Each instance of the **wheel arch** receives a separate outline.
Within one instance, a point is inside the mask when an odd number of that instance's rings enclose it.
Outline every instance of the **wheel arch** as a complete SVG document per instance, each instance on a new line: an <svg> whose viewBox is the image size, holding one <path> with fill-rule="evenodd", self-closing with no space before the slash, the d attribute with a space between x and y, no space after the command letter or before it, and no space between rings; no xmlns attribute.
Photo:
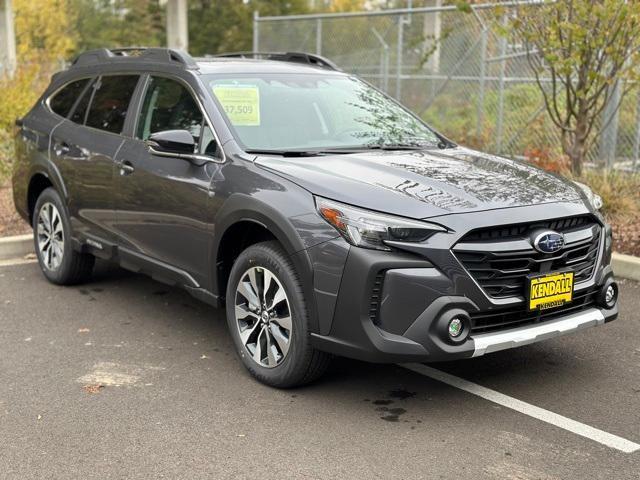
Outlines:
<svg viewBox="0 0 640 480"><path fill-rule="evenodd" d="M41 172L37 172L31 176L27 190L27 211L30 223L33 224L33 217L36 204L37 201L42 192L48 188L55 187L49 176L45 173Z"/></svg>
<svg viewBox="0 0 640 480"><path fill-rule="evenodd" d="M29 180L26 192L25 204L30 223L33 221L33 212L38 196L47 188L51 187L55 189L61 197L66 208L68 193L61 175L56 166L52 162L48 162L48 165L34 166L29 173Z"/></svg>
<svg viewBox="0 0 640 480"><path fill-rule="evenodd" d="M285 216L272 206L246 195L237 195L229 198L216 220L216 230L211 251L211 262L213 266L211 274L211 291L222 300L225 296L229 274L236 257L250 245L263 241L274 240L278 242L293 261L301 282L310 317L312 330L316 331L317 319L313 289L313 273L310 259L305 250L304 242L295 228Z"/></svg>

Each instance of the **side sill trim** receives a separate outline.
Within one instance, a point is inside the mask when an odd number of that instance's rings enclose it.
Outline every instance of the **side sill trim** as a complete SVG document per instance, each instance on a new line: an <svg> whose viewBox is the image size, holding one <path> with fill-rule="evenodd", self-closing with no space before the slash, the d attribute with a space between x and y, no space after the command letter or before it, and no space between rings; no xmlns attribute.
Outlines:
<svg viewBox="0 0 640 480"><path fill-rule="evenodd" d="M481 334L472 337L474 344L474 350L473 357L481 356L485 354L511 348L525 345L574 332L583 329L604 324L605 318L602 312L595 307L587 310L563 317L556 320L537 325L521 327L502 332Z"/></svg>
<svg viewBox="0 0 640 480"><path fill-rule="evenodd" d="M188 273L176 267L174 267L166 263L137 252L135 252L127 248L122 247L118 247L118 250L121 261L126 259L121 258L123 253L139 260L173 273L185 280L185 286L189 286L193 288L200 288L200 286L196 280ZM154 278L153 274L150 274L152 278Z"/></svg>

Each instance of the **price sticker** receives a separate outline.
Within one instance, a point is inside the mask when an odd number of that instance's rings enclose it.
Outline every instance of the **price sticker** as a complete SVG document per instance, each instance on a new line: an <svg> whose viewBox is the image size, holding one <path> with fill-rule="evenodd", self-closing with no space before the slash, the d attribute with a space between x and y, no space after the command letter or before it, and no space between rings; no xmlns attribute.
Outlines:
<svg viewBox="0 0 640 480"><path fill-rule="evenodd" d="M214 93L224 109L233 126L260 126L260 113L259 90L258 86L238 86L220 85L213 88Z"/></svg>

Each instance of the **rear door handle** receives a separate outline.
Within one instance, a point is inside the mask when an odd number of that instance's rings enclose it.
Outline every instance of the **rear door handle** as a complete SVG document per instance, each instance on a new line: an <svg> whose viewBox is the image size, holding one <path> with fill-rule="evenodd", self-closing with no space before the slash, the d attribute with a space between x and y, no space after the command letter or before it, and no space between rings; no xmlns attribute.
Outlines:
<svg viewBox="0 0 640 480"><path fill-rule="evenodd" d="M128 161L122 161L120 165L120 175L122 176L126 176L131 174L134 173L135 169L133 165Z"/></svg>

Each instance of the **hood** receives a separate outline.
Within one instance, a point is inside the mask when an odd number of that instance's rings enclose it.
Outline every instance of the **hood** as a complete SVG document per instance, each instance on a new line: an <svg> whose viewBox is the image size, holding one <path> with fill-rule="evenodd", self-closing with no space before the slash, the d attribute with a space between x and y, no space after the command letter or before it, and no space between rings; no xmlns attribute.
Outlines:
<svg viewBox="0 0 640 480"><path fill-rule="evenodd" d="M301 158L288 158L264 156L256 158L256 164L278 173L317 195L369 209L419 219L449 214L562 202L583 204L580 194L573 183L523 163L458 147L450 149L422 151L380 151Z"/></svg>

